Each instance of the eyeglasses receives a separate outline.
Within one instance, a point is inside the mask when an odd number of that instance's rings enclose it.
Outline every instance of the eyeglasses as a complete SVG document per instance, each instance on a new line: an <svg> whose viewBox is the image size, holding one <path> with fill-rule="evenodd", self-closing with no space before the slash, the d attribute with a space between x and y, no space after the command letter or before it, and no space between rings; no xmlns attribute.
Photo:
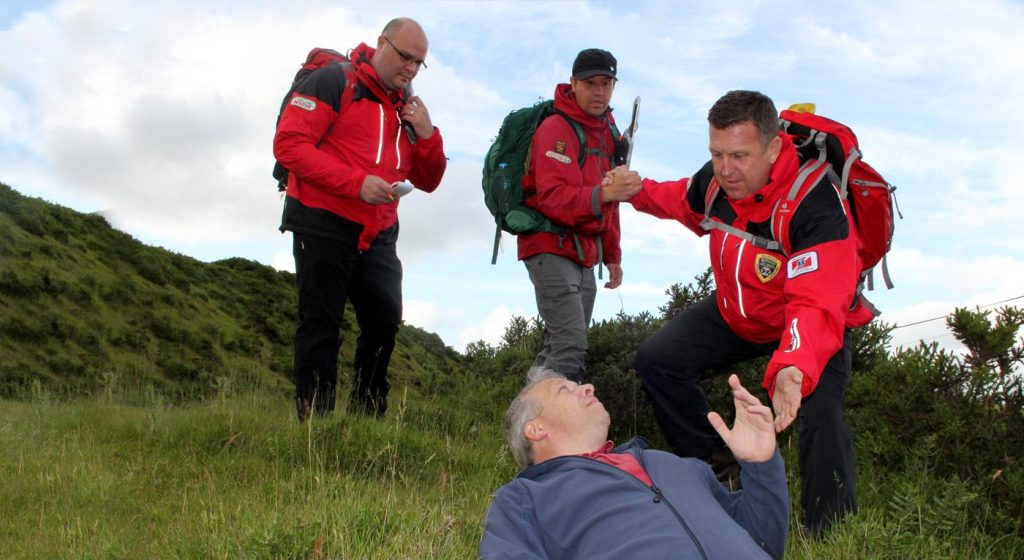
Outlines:
<svg viewBox="0 0 1024 560"><path fill-rule="evenodd" d="M418 69L419 67L428 68L424 59L418 59L412 55L404 51L397 48L386 36L382 36L384 39L399 56L407 63L415 63Z"/></svg>

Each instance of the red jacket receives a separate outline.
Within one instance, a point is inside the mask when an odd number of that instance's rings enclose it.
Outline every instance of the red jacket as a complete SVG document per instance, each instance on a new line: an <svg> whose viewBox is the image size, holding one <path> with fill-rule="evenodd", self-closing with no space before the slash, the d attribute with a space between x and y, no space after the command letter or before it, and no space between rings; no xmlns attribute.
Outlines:
<svg viewBox="0 0 1024 560"><path fill-rule="evenodd" d="M523 182L527 197L526 204L538 210L555 224L575 231L583 252L583 259L579 259L572 233L560 235L545 232L518 236L518 256L520 260L542 253L558 254L585 266L598 265L599 255L596 239L600 236L604 264L621 264L619 213L618 202L600 202L600 182L611 168L615 147L610 125L615 122L609 110L599 117L590 116L579 107L569 84L559 84L555 89L554 108L583 126L588 151L596 149L607 156L588 153L581 169L578 164L580 147L577 135L568 121L561 115L550 115L538 128L532 140L529 171L525 174Z"/></svg>
<svg viewBox="0 0 1024 560"><path fill-rule="evenodd" d="M813 391L827 362L842 346L845 327L862 326L871 320L872 314L859 304L852 308L861 267L857 251L857 238L850 224L848 203L840 198L836 189L825 177L805 198L790 222L791 256L753 246L745 240L717 229L710 231L710 253L718 307L727 324L740 338L757 343L780 341L771 358L763 382L766 389L773 391L775 374L784 367L795 366L804 374L802 392L805 397ZM730 199L721 190L712 205L710 218L769 239L774 202L785 196L796 177L799 165L795 148L788 137L782 134L783 148L771 171L769 183L754 194L738 201ZM676 219L699 235L707 233L699 227L705 211L704 196L714 175L710 161L691 178L659 183L645 178L643 190L631 201L637 210L663 218Z"/></svg>
<svg viewBox="0 0 1024 560"><path fill-rule="evenodd" d="M398 200L391 204L373 205L361 201L358 194L367 175L376 175L389 182L408 180L421 190L431 192L437 188L447 166L441 135L437 129L429 138L412 140L400 122L398 112L404 103L405 92L389 92L379 80L370 62L374 49L362 43L351 52L352 70L346 73L339 64L315 70L297 89L281 116L274 140L275 158L291 171L286 194L297 203L287 201L282 229L337 237L352 223L362 227L358 234L358 247L364 251L377 236L397 223ZM344 88L351 88L355 91L341 103ZM344 220L340 222L324 215L325 211Z"/></svg>

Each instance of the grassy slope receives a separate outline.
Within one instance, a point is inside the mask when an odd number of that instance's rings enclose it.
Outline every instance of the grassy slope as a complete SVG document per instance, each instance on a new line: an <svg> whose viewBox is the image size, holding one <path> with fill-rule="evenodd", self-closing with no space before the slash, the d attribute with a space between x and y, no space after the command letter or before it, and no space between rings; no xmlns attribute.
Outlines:
<svg viewBox="0 0 1024 560"><path fill-rule="evenodd" d="M206 394L223 384L258 385L282 393L290 392L291 346L295 309L294 276L244 259L228 259L209 264L143 244L109 226L101 216L78 212L23 196L0 183L0 396L22 395L33 383L70 395L93 391L114 380L150 387L162 393L187 397ZM399 383L419 383L453 366L454 355L436 336L410 326L400 332L394 363L394 379ZM340 363L351 364L354 335L348 327Z"/></svg>
<svg viewBox="0 0 1024 560"><path fill-rule="evenodd" d="M189 405L170 407L159 399L128 406L120 395L57 403L41 391L27 402L0 401L0 520L0 558L474 558L491 492L514 475L514 465L500 443L497 417L476 417L472 411L505 397L466 377L456 389L462 397L425 399L408 392L381 421L340 413L301 427L293 420L288 400L264 394L228 393ZM873 482L861 487L862 513L821 542L811 542L791 533L787 558L1020 558L1024 551L1020 537L987 538L962 526L967 513L950 506L934 509L935 498L957 492L956 485L929 475L926 468L893 475L867 469L861 476ZM891 505L897 496L904 496L895 510Z"/></svg>
<svg viewBox="0 0 1024 560"><path fill-rule="evenodd" d="M492 488L509 475L496 434L463 436L409 427L409 423L434 423L429 414L409 405L382 422L342 414L302 427L292 420L289 403L281 399L248 396L177 408L120 405L103 399L73 404L0 402L0 434L2 462L0 516L0 558L82 557L151 558L162 557L216 558L344 557L463 557L477 545L479 520Z"/></svg>

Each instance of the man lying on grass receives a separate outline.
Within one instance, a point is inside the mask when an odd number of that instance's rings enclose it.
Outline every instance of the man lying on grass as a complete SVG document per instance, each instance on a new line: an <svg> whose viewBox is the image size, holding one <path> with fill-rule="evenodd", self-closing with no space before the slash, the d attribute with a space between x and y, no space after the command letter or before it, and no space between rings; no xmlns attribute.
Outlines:
<svg viewBox="0 0 1024 560"><path fill-rule="evenodd" d="M498 490L487 513L480 550L482 558L782 558L787 533L790 505L783 462L776 445L772 411L744 388L734 374L729 378L737 414L731 431L717 413L709 413L709 420L741 463L742 491L728 492L715 477L708 463L648 448L645 439L635 438L615 449L608 439L609 415L589 384L577 384L547 369L531 370L526 386L509 406L505 419L505 435L518 464L524 468L515 479Z"/></svg>

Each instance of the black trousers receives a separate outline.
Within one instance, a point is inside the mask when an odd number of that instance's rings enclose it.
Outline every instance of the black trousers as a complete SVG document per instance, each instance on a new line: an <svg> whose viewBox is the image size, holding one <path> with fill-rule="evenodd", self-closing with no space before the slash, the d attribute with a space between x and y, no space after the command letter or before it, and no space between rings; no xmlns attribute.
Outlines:
<svg viewBox="0 0 1024 560"><path fill-rule="evenodd" d="M335 408L337 377L337 360L341 342L340 333L346 301L352 301L360 331L356 347L350 407L381 416L386 409L389 386L387 372L402 314L402 268L394 242L375 243L366 251L359 251L354 243L344 242L314 235L295 233L293 244L298 292L298 310L299 320L294 339L294 372L297 412L301 422L311 413L326 414Z"/></svg>
<svg viewBox="0 0 1024 560"><path fill-rule="evenodd" d="M680 313L644 342L638 350L635 364L665 437L679 456L692 456L706 460L724 445L706 418L709 406L699 381L715 371L754 357L772 354L779 343L752 343L736 336L721 317L713 294ZM803 400L798 414L800 465L802 484L803 524L813 534L818 534L847 513L856 511L855 461L852 434L845 420L846 389L851 375L851 334L847 329L842 349L829 360L814 392Z"/></svg>

